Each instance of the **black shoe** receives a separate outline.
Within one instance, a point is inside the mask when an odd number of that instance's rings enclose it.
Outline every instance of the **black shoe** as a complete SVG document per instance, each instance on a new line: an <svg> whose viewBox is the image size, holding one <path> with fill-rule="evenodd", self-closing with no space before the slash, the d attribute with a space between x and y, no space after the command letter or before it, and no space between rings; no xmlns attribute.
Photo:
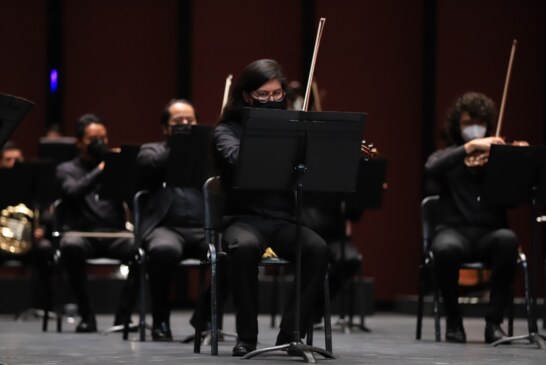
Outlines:
<svg viewBox="0 0 546 365"><path fill-rule="evenodd" d="M239 357L241 357L255 350L256 350L256 342L238 341L237 342L232 351L232 356Z"/></svg>
<svg viewBox="0 0 546 365"><path fill-rule="evenodd" d="M491 322L487 322L486 324L484 336L485 338L485 343L489 344L495 342L504 338L508 336L506 334L503 330L500 325L500 324L493 323Z"/></svg>
<svg viewBox="0 0 546 365"><path fill-rule="evenodd" d="M445 338L446 338L446 342L459 343L466 343L466 334L461 319L451 320L448 319L447 322Z"/></svg>
<svg viewBox="0 0 546 365"><path fill-rule="evenodd" d="M275 345L276 346L287 344L294 342L296 342L293 335L288 333L285 331L281 330L278 334Z"/></svg>
<svg viewBox="0 0 546 365"><path fill-rule="evenodd" d="M90 333L97 332L97 328L96 319L93 313L88 315L84 316L83 315L80 321L76 327L76 332L79 333Z"/></svg>
<svg viewBox="0 0 546 365"><path fill-rule="evenodd" d="M173 339L169 324L166 322L159 322L156 326L155 322L152 328L152 340L155 341L168 342L173 340Z"/></svg>

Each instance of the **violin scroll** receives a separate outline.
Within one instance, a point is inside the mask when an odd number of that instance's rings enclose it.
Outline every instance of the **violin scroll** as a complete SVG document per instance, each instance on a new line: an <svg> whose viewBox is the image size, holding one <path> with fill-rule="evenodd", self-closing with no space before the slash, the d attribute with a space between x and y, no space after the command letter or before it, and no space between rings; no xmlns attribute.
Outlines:
<svg viewBox="0 0 546 365"><path fill-rule="evenodd" d="M364 157L367 158L376 158L379 153L378 149L375 147L373 143L369 143L365 140L362 140L361 147L361 153L362 151Z"/></svg>

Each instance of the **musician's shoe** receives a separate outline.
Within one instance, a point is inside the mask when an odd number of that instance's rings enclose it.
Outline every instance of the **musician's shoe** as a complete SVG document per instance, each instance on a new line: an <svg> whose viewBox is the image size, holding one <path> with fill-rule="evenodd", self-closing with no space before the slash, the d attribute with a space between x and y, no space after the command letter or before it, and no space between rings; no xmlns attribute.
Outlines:
<svg viewBox="0 0 546 365"><path fill-rule="evenodd" d="M487 322L486 324L484 336L485 338L485 343L489 344L495 342L504 338L508 336L506 334L503 330L500 325L492 322Z"/></svg>
<svg viewBox="0 0 546 365"><path fill-rule="evenodd" d="M173 339L169 324L166 322L159 322L158 324L154 323L152 327L152 337L153 341L165 342L169 342L173 340Z"/></svg>
<svg viewBox="0 0 546 365"><path fill-rule="evenodd" d="M76 327L76 332L79 333L90 333L97 332L97 328L96 319L94 314L89 314L87 315L82 317L80 321Z"/></svg>
<svg viewBox="0 0 546 365"><path fill-rule="evenodd" d="M459 343L466 343L466 335L461 318L452 319L448 318L447 321L445 339L446 337L446 342Z"/></svg>
<svg viewBox="0 0 546 365"><path fill-rule="evenodd" d="M255 350L256 350L256 342L242 341L238 340L232 351L232 356L239 357L241 357Z"/></svg>

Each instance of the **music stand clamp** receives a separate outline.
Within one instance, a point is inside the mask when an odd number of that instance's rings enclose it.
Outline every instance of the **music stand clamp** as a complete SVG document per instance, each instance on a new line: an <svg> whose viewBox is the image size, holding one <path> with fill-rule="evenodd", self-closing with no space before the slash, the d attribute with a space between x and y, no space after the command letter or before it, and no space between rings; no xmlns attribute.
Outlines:
<svg viewBox="0 0 546 365"><path fill-rule="evenodd" d="M546 349L546 337L538 332L536 312L536 302L535 279L536 272L537 238L536 222L538 197L544 194L546 187L546 148L541 146L523 147L504 145L492 145L485 172L483 200L485 204L498 205L510 205L526 203L531 203L531 246L530 277L523 279L529 283L529 290L525 293L527 305L528 334L503 338L491 344L495 346L520 340L528 340L530 344L534 344L540 349Z"/></svg>
<svg viewBox="0 0 546 365"><path fill-rule="evenodd" d="M300 239L302 223L303 191L350 192L355 190L360 156L360 148L366 114L365 113L304 112L246 108L244 116L245 126L241 142L234 188L256 190L296 191L296 236L297 248L294 283L295 287L294 342L253 351L245 355L242 359L249 359L258 355L278 350L303 357L305 362L316 363L314 352L326 358L335 358L329 351L305 344L301 341L300 331L301 245Z"/></svg>

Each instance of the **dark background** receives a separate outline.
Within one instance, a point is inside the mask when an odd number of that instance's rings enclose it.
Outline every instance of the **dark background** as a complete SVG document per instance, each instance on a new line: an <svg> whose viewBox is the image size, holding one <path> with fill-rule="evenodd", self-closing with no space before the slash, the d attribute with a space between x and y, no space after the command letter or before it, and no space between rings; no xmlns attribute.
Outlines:
<svg viewBox="0 0 546 365"><path fill-rule="evenodd" d="M87 112L96 113L108 123L111 144L143 143L162 139L158 117L166 101L175 96L188 98L194 102L202 123L213 124L219 115L226 76L232 72L236 78L243 67L255 59L272 58L278 60L291 80L306 82L319 17L327 18L314 77L324 94L323 110L367 112L369 116L365 137L375 143L381 155L389 160L387 191L381 211L366 212L362 221L354 227L355 238L364 256L364 274L375 278L375 297L380 301L392 301L398 295L416 293L420 230L419 204L422 197L423 164L428 154L441 145L438 133L448 106L462 93L469 90L481 91L500 103L512 38L519 40L506 107L503 135L510 139L524 139L533 144L545 144L545 27L546 3L542 0L460 0L456 1L412 0L317 0L237 1L203 0L93 0L0 0L0 92L21 96L37 102L35 107L11 138L23 146L27 159L36 155L39 137L44 133L47 124L60 123L68 135L73 134L76 117ZM530 228L528 207L520 207L511 213L511 221L525 248L529 252ZM60 90L54 95L48 91L50 67L59 67Z"/></svg>

